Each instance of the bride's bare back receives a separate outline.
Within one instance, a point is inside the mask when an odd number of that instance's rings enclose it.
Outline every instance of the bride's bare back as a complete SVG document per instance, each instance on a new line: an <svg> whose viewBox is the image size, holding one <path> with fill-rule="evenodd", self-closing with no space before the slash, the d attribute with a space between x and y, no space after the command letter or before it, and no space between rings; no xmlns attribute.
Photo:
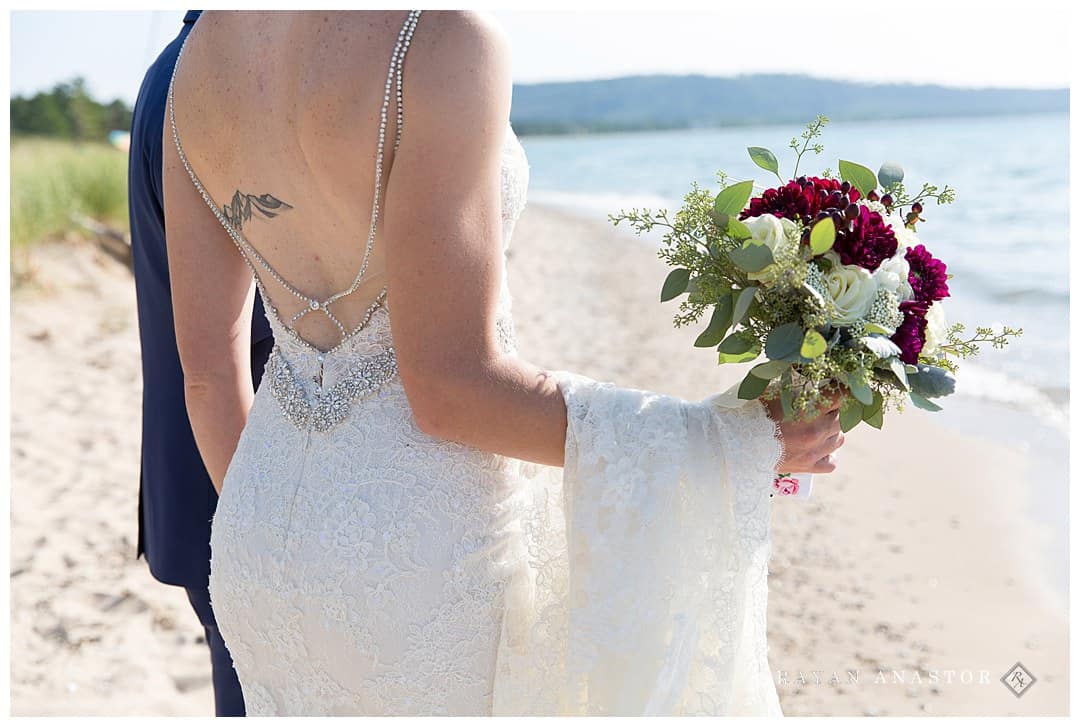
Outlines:
<svg viewBox="0 0 1080 727"><path fill-rule="evenodd" d="M408 11L344 12L204 12L187 41L174 83L175 121L188 161L227 220L291 286L320 302L351 287L364 262L372 218L377 150L388 65ZM258 273L281 318L316 347L326 350L340 341L342 332L329 316L305 314L311 307L261 268ZM365 271L357 290L333 303L332 312L348 331L358 323L385 283L385 245L378 225ZM392 88L387 118L380 184L385 186L394 157L394 139L397 131L396 88Z"/></svg>

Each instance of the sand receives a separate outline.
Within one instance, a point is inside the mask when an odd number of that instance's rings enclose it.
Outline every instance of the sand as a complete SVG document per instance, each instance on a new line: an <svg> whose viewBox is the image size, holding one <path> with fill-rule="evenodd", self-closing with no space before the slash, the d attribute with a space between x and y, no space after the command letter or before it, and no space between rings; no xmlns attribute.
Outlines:
<svg viewBox="0 0 1080 727"><path fill-rule="evenodd" d="M1068 713L1068 630L1066 613L1048 586L1038 554L1048 534L1027 518L1030 466L1023 451L958 433L945 426L947 415L912 410L887 418L883 433L862 426L848 436L837 473L816 478L811 500L773 502L773 556L770 567L769 655L785 715L1064 715ZM133 284L126 268L83 241L71 240L39 245L29 257L30 279L12 294L11 704L14 715L212 715L209 659L199 624L181 589L157 583L135 556L140 396L139 353ZM713 351L691 347L698 330L672 328L676 303L660 304L658 294L667 267L624 230L532 203L519 221L508 266L521 356L533 363L696 400L727 388L747 367L716 367ZM1019 660L1038 681L1019 699L998 680Z"/></svg>

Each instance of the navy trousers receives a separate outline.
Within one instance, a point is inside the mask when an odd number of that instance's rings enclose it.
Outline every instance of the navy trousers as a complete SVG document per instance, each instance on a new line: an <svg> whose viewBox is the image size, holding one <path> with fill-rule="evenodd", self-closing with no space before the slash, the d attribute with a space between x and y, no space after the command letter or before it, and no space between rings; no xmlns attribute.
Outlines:
<svg viewBox="0 0 1080 727"><path fill-rule="evenodd" d="M215 711L217 717L245 716L245 706L240 684L232 663L232 659L219 631L211 606L208 588L185 588L189 600L204 628L206 642L211 652L212 674L215 699Z"/></svg>

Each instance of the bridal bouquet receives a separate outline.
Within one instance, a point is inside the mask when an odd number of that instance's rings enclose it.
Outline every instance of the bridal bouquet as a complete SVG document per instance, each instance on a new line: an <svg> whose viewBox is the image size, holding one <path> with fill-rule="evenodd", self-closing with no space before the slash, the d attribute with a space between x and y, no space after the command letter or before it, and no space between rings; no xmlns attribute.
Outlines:
<svg viewBox="0 0 1080 727"><path fill-rule="evenodd" d="M863 422L880 429L887 408L902 410L907 402L933 412L942 408L934 401L953 393L958 360L977 354L980 342L1001 348L1022 329L977 327L973 336L965 338L963 323L948 324L943 302L949 295L947 267L920 240L917 229L925 202L951 203L955 190L926 184L914 195L905 189L901 166L887 161L877 172L854 162L839 160L838 176L826 169L820 176L799 175L799 165L808 150L820 155L823 147L816 141L828 119L820 115L790 145L796 154L792 179L781 178L777 156L763 147L748 148L752 161L778 178L780 185L755 193L753 180L730 183L722 171L718 176L723 189L715 195L695 184L671 219L665 211L635 210L608 217L616 225L625 219L638 234L658 226L667 228L659 255L674 268L663 283L661 302L686 294L674 321L677 327L696 322L712 309L708 323L695 342L696 347L717 347L719 364L756 361L764 352L765 359L751 368L737 389L739 399L780 397L785 418L813 418L836 392L842 392L841 429L846 432Z"/></svg>

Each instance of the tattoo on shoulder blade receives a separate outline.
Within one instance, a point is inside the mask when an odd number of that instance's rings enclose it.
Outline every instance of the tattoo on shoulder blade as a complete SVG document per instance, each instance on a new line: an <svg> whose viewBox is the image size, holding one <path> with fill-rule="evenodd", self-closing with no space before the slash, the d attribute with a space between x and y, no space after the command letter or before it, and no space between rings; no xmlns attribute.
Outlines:
<svg viewBox="0 0 1080 727"><path fill-rule="evenodd" d="M223 213L229 223L238 230L242 229L243 224L251 219L254 211L259 213L269 220L284 211L292 208L292 206L270 194L255 195L242 193L238 189L234 194L231 203L224 205Z"/></svg>

